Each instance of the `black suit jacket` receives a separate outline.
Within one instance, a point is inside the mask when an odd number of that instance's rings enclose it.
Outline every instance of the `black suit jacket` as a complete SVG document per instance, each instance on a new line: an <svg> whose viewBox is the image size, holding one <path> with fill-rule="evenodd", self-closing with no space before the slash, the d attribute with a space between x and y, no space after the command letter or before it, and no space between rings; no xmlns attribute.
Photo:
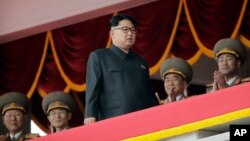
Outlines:
<svg viewBox="0 0 250 141"><path fill-rule="evenodd" d="M150 83L149 70L146 61L137 55L131 52L127 54L125 53L117 47L113 45L110 49L102 49L92 52L89 57L87 67L87 71L86 82L87 86L86 93L86 99L85 118L90 117L94 117L99 120L108 118L132 112L154 106L158 104L158 102L150 87Z"/></svg>

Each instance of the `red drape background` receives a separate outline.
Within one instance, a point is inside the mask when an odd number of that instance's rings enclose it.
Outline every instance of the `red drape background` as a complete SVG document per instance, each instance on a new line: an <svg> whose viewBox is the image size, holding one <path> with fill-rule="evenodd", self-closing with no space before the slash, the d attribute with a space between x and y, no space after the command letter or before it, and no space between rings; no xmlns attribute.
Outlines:
<svg viewBox="0 0 250 141"><path fill-rule="evenodd" d="M0 95L10 91L20 91L28 95L32 102L33 119L39 124L41 128L48 132L46 116L41 111L41 100L48 92L62 90L73 95L78 106L77 113L82 113L75 116L72 124L76 126L83 123L74 121L82 121L84 108L85 77L87 58L91 51L101 48L107 47L111 44L109 36L109 21L113 14L111 14L72 25L14 41L0 45ZM131 15L137 18L139 24L137 37L137 41L132 50L144 57L149 62L150 68L150 75L158 72L160 65L168 56L173 55L186 59L190 64L194 64L199 58L202 53L209 57L213 57L212 49L216 41L222 38L238 38L248 47L250 47L250 5L248 0L209 0L161 0L123 11L117 11L117 12Z"/></svg>

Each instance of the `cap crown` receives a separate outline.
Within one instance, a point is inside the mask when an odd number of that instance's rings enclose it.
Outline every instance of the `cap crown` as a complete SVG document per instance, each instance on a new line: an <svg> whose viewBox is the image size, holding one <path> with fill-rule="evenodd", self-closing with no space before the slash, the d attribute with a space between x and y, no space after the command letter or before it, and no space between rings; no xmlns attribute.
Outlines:
<svg viewBox="0 0 250 141"><path fill-rule="evenodd" d="M220 40L215 44L214 49L213 49L216 60L221 54L231 54L235 56L236 58L240 59L242 63L244 62L247 56L247 52L246 49L242 43L237 39L225 38Z"/></svg>
<svg viewBox="0 0 250 141"><path fill-rule="evenodd" d="M174 73L178 74L188 83L192 80L193 72L191 66L184 60L180 58L172 58L165 60L161 66L160 71L161 76L164 81L165 74L166 75L170 73Z"/></svg>
<svg viewBox="0 0 250 141"><path fill-rule="evenodd" d="M6 93L0 97L0 108L2 115L4 115L6 111L13 109L17 109L23 111L26 115L30 110L30 102L26 95L22 93L18 92L10 92Z"/></svg>
<svg viewBox="0 0 250 141"><path fill-rule="evenodd" d="M65 93L60 91L55 92L48 93L48 95L43 99L42 104L43 109L44 113L48 114L50 111L50 110L58 108L62 108L67 110L71 112L74 111L75 107L75 104L73 99L71 95Z"/></svg>

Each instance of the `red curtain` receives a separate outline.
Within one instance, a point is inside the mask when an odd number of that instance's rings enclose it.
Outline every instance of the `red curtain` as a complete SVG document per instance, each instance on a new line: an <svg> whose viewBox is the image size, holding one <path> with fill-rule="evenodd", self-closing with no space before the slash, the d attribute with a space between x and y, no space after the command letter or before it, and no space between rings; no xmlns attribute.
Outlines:
<svg viewBox="0 0 250 141"><path fill-rule="evenodd" d="M240 34L244 37L246 42L245 45L249 47L250 45L250 41L249 43L250 39L250 2L248 1L247 7L244 17L243 22L241 26Z"/></svg>
<svg viewBox="0 0 250 141"><path fill-rule="evenodd" d="M44 43L46 35L47 34L43 33L28 38L22 39L8 43L0 45L0 94L2 94L9 91L20 91L24 93L28 93L31 88L34 84L35 78L37 74L39 66L40 66L41 60L43 53Z"/></svg>
<svg viewBox="0 0 250 141"><path fill-rule="evenodd" d="M33 104L33 117L41 126L46 124L46 119L45 115L41 114L41 100L48 92L60 90L67 92L73 95L77 102L79 112L84 112L84 92L86 88L85 82L86 65L89 53L94 50L110 46L109 29L109 21L113 14L108 15L50 31L0 45L0 95L9 91L20 91L26 94L31 98ZM133 51L139 54L149 62L151 75L158 72L160 65L168 56L173 55L186 59L191 64L198 60L201 53L213 58L212 49L216 41L222 38L238 38L248 47L250 47L250 5L247 0L208 0L160 0L148 4L118 12L135 16L139 23L136 45L133 47ZM83 118L82 114L77 118ZM43 129L47 129L44 125Z"/></svg>
<svg viewBox="0 0 250 141"><path fill-rule="evenodd" d="M113 16L111 15L106 16L84 22L62 28L53 30L51 34L48 35L50 39L49 45L50 53L47 58L42 75L39 85L39 87L47 93L48 92L58 90L63 90L68 91L72 89L76 91L84 91L83 84L85 83L86 67L88 56L91 51L101 48L105 48L108 41L109 35L109 25L108 21Z"/></svg>

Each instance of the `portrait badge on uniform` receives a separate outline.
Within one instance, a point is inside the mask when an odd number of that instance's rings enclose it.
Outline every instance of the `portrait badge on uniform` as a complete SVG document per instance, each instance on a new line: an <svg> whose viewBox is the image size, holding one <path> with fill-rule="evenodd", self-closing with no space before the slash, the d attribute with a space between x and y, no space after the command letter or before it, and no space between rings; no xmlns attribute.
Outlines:
<svg viewBox="0 0 250 141"><path fill-rule="evenodd" d="M142 64L141 63L141 68L145 70L146 70L146 67Z"/></svg>

